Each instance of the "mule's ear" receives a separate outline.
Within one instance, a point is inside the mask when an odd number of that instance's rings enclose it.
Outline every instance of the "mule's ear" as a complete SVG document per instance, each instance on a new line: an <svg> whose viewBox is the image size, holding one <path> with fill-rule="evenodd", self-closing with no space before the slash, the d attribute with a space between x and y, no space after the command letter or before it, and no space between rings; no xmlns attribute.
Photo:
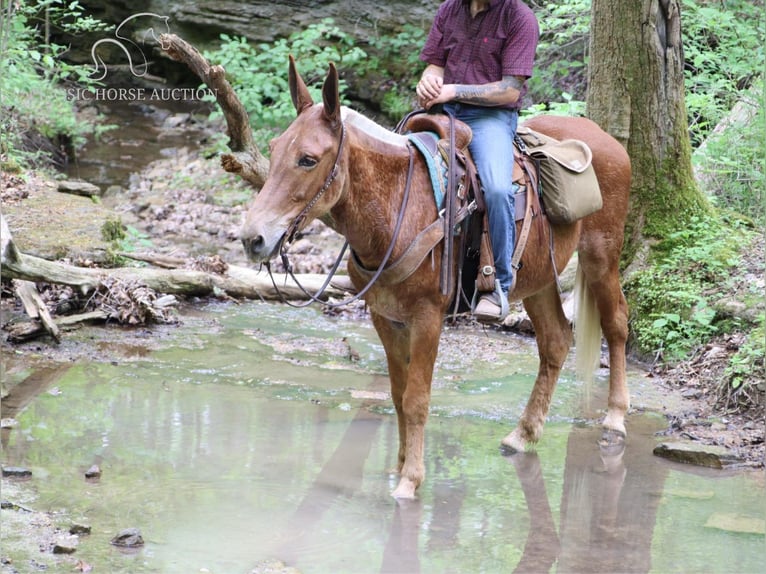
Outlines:
<svg viewBox="0 0 766 574"><path fill-rule="evenodd" d="M298 115L299 115L307 108L313 105L313 101L305 83L297 71L294 58L291 54L289 57L289 86L293 103Z"/></svg>
<svg viewBox="0 0 766 574"><path fill-rule="evenodd" d="M324 116L330 122L332 129L337 129L341 124L341 110L339 90L339 79L337 70L334 64L330 62L330 68L327 76L324 82L322 91L324 108Z"/></svg>

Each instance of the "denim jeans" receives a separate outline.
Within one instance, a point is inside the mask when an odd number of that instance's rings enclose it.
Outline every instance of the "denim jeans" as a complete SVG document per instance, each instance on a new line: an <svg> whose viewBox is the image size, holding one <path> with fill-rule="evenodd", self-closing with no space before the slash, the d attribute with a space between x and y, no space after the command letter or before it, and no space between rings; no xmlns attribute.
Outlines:
<svg viewBox="0 0 766 574"><path fill-rule="evenodd" d="M513 272L511 265L516 233L514 196L517 187L512 181L514 152L513 143L518 121L518 113L510 109L473 106L459 103L451 103L444 106L445 110L470 126L473 132L473 138L469 146L481 183L487 207L491 241L495 260L496 276L502 289L507 292L513 283Z"/></svg>

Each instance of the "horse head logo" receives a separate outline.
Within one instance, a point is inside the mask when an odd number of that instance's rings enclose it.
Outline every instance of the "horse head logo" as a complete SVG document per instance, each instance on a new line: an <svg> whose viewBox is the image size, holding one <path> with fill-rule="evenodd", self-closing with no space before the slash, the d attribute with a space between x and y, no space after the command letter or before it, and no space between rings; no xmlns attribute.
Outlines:
<svg viewBox="0 0 766 574"><path fill-rule="evenodd" d="M147 12L143 12L131 16L123 20L115 31L115 38L105 38L97 41L92 45L91 54L93 62L93 70L90 77L96 81L104 80L108 71L105 63L98 53L98 47L107 44L112 44L118 47L126 56L131 73L137 77L143 77L147 74L149 62L141 48L138 44L123 34L123 28L130 22L143 17L160 19L164 25L165 30L159 34L155 33L154 27L148 27L141 38L141 44L145 44L145 40L149 35L165 49L168 48L162 44L160 37L162 33L170 33L169 17ZM129 46L134 46L134 52L139 54L142 62L134 62Z"/></svg>

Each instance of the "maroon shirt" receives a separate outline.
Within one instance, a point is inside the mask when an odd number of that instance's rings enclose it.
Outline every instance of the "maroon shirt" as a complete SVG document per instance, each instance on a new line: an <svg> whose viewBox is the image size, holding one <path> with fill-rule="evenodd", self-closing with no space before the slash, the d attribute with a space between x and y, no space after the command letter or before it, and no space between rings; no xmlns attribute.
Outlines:
<svg viewBox="0 0 766 574"><path fill-rule="evenodd" d="M462 84L484 84L501 80L505 76L516 76L531 77L539 34L538 22L532 10L521 0L490 0L489 7L474 18L470 15L470 0L446 0L438 10L420 57L425 62L444 68L444 82ZM526 82L522 87L519 102L505 106L517 110L527 89Z"/></svg>

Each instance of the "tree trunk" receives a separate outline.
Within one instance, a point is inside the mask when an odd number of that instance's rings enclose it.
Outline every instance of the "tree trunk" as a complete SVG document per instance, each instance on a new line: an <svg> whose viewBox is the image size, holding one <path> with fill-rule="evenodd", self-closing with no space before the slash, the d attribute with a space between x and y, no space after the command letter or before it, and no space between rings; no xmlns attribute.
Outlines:
<svg viewBox="0 0 766 574"><path fill-rule="evenodd" d="M645 238L664 238L669 232L687 223L692 216L705 213L710 209L707 201L696 185L691 162L691 148L684 94L684 63L681 39L680 0L646 0L634 2L614 2L610 0L592 0L589 88L587 100L588 116L619 140L626 147L632 162L631 210L626 229L626 246L623 253L623 265L630 263Z"/></svg>

